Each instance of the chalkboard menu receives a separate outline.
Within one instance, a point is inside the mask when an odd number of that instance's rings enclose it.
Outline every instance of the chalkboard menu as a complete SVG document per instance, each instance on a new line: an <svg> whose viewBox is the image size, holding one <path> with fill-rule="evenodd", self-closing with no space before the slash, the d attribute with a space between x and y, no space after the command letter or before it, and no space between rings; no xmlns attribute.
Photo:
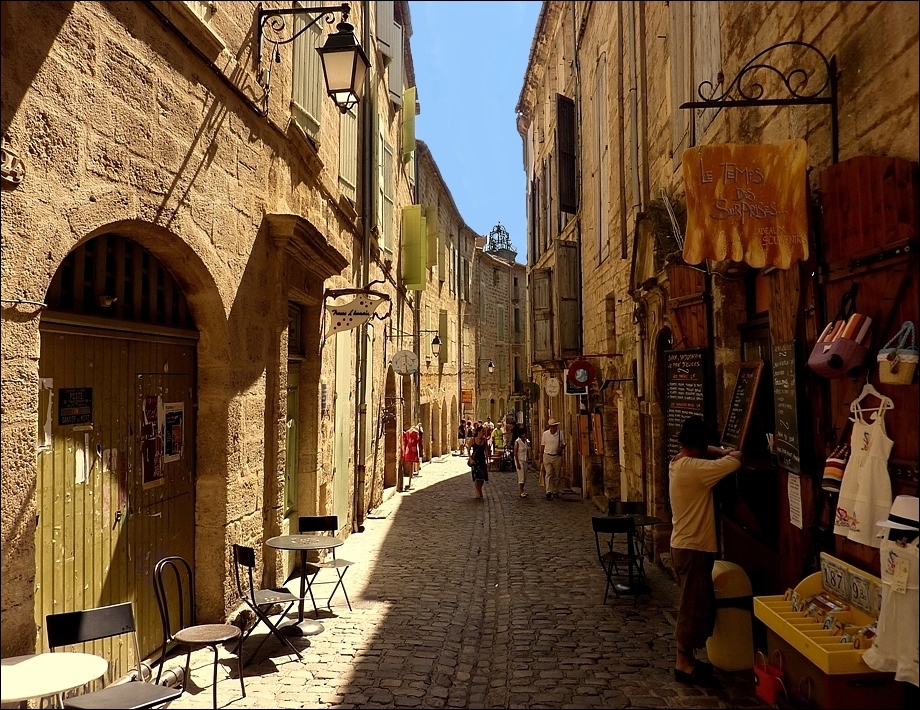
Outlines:
<svg viewBox="0 0 920 710"><path fill-rule="evenodd" d="M689 349L688 350L666 351L666 414L667 454L670 459L679 453L680 447L677 437L683 422L689 416L698 415L705 419L708 412L706 382L706 349Z"/></svg>
<svg viewBox="0 0 920 710"><path fill-rule="evenodd" d="M795 342L790 341L773 345L772 356L774 387L775 433L774 440L775 452L780 466L792 472L799 473L801 469L797 420L796 374L797 366Z"/></svg>
<svg viewBox="0 0 920 710"><path fill-rule="evenodd" d="M763 365L762 361L742 363L740 369L730 404L724 430L722 436L722 444L738 450L742 449L753 410Z"/></svg>

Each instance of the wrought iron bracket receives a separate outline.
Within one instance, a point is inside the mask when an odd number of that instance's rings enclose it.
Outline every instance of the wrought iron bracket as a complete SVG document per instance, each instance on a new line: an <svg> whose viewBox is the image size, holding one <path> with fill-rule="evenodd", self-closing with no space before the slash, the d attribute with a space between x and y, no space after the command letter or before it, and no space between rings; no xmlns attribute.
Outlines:
<svg viewBox="0 0 920 710"><path fill-rule="evenodd" d="M350 5L346 3L336 6L277 8L264 8L260 2L257 10L258 14L257 23L257 40L258 60L260 65L262 60L263 38L274 47L273 57L277 57L277 48L282 45L291 43L321 20L325 20L326 24L333 24L335 20L334 13L339 11L342 15L342 21L346 22L350 13ZM304 16L314 16L307 24L289 38L285 39L275 39L266 34L266 24L273 35L280 35L286 28L285 15Z"/></svg>
<svg viewBox="0 0 920 710"><path fill-rule="evenodd" d="M832 163L836 164L839 158L838 97L838 73L836 55L827 58L816 46L806 42L794 40L778 43L761 51L744 65L719 96L714 96L716 88L710 80L702 81L697 88L698 100L683 103L678 108L693 110L691 124L691 145L696 145L696 109L771 106L826 105L830 108L830 119ZM783 47L800 47L818 58L818 68L812 73L799 65L787 71L767 62L767 55ZM760 70L778 76L788 92L788 96L764 97L766 90L755 75ZM809 79L817 75L820 80L823 67L823 79L817 88L809 88ZM744 84L746 78L750 79L750 83ZM718 83L722 83L721 73Z"/></svg>

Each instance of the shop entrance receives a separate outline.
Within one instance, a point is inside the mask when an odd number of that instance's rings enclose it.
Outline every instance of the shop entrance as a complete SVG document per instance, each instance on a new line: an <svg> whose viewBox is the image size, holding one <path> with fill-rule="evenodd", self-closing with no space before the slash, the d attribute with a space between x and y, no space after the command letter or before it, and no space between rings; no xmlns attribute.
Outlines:
<svg viewBox="0 0 920 710"><path fill-rule="evenodd" d="M169 555L183 555L194 567L196 335L181 289L163 265L139 245L116 235L102 235L80 246L66 258L53 280L41 324L38 475L36 493L36 585L35 598L36 648L44 649L44 619L47 614L86 609L128 601L133 602L141 654L151 656L162 640L159 617L150 580L157 560ZM112 678L129 671L132 651L110 640L95 642L93 651L109 658Z"/></svg>

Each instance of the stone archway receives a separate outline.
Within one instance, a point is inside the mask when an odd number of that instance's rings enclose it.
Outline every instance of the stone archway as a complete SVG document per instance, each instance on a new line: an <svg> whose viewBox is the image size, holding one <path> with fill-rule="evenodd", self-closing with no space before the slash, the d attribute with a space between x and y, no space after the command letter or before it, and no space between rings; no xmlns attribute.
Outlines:
<svg viewBox="0 0 920 710"><path fill-rule="evenodd" d="M442 401L441 406L441 423L440 427L441 433L441 450L442 454L449 454L453 448L451 443L452 439L449 424L449 413L446 403Z"/></svg>
<svg viewBox="0 0 920 710"><path fill-rule="evenodd" d="M441 427L440 402L436 401L431 403L429 427L426 432L426 436L428 440L425 447L426 453L426 459L430 459L441 455Z"/></svg>

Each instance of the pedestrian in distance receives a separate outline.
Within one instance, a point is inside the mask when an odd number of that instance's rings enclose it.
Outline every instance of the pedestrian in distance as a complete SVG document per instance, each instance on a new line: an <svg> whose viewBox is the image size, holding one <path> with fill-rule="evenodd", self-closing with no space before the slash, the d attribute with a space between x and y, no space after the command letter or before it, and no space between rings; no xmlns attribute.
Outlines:
<svg viewBox="0 0 920 710"><path fill-rule="evenodd" d="M458 426L457 436L458 440L458 449L461 456L466 454L466 421L461 420Z"/></svg>
<svg viewBox="0 0 920 710"><path fill-rule="evenodd" d="M421 436L415 427L411 427L402 434L402 458L406 473L409 478L409 482L405 490L411 489L412 479L417 473L420 463L419 448L419 444Z"/></svg>
<svg viewBox="0 0 920 710"><path fill-rule="evenodd" d="M521 498L526 498L528 495L525 490L525 480L531 453L531 445L526 430L522 428L519 433L513 444L514 461L519 487L519 494Z"/></svg>
<svg viewBox="0 0 920 710"><path fill-rule="evenodd" d="M488 431L486 425L479 425L475 430L471 445L471 452L469 460L471 468L471 473L475 488L476 494L476 499L483 499L483 484L488 481Z"/></svg>
<svg viewBox="0 0 920 710"><path fill-rule="evenodd" d="M669 464L669 488L672 513L671 555L681 589L681 596L676 629L677 655L674 673L676 681L709 687L718 685L711 665L695 659L695 651L703 647L715 628L716 604L712 575L717 549L714 507L712 489L722 478L740 469L742 456L740 451L709 445L709 430L701 416L691 416L684 420L678 438L682 450Z"/></svg>
<svg viewBox="0 0 920 710"><path fill-rule="evenodd" d="M540 457L545 479L547 499L560 498L562 468L564 451L566 444L564 435L560 429L559 421L551 417L548 422L548 428L542 433Z"/></svg>

